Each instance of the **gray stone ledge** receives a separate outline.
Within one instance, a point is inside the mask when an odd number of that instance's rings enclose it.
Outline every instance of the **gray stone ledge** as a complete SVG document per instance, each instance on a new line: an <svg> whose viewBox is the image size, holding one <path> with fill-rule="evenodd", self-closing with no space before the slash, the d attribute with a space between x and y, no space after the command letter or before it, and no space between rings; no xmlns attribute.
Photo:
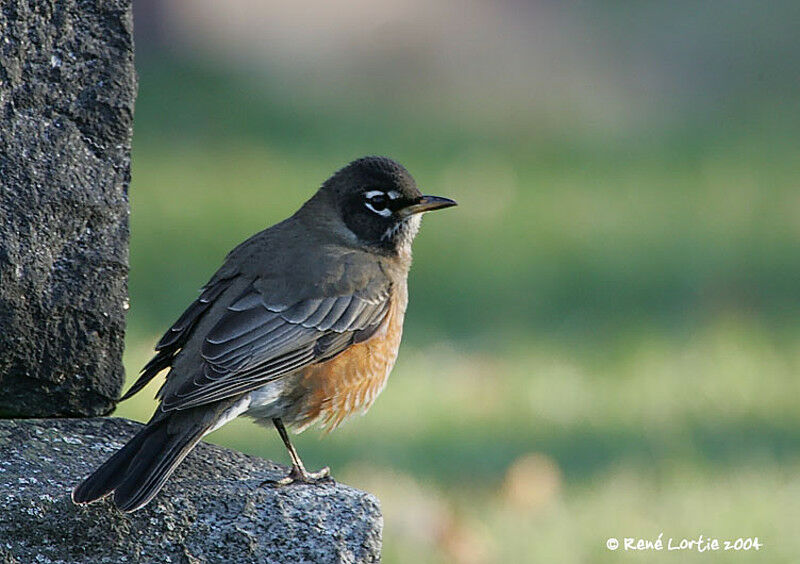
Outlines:
<svg viewBox="0 0 800 564"><path fill-rule="evenodd" d="M376 497L341 484L316 486L300 485L278 489L260 486L261 481L283 476L287 469L272 462L203 443L190 454L156 498L143 509L132 514L119 513L107 499L81 508L70 503L70 489L134 434L141 424L117 418L0 420L0 563L56 562L73 563L124 562L227 562L231 563L274 562L378 562L380 557L382 518Z"/></svg>

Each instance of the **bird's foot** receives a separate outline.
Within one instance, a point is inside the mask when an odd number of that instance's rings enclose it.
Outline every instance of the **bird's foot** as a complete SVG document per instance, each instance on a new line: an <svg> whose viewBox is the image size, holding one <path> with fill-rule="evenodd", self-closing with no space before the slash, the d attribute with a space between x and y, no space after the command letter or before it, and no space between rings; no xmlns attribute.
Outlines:
<svg viewBox="0 0 800 564"><path fill-rule="evenodd" d="M335 483L330 474L330 467L325 467L316 472L309 472L301 467L293 466L289 474L283 478L276 480L269 479L262 482L261 486L268 485L275 487L280 487L298 483L311 484L316 484L324 482Z"/></svg>

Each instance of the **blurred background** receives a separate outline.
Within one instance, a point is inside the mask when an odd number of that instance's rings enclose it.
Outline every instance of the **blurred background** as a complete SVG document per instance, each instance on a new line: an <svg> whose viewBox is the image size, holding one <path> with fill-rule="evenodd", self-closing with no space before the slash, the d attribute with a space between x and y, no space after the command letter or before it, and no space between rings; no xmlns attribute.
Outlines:
<svg viewBox="0 0 800 564"><path fill-rule="evenodd" d="M793 1L608 2L400 0L289 3L259 0L136 0L135 7L139 85L133 157L128 377L134 379L161 333L176 319L236 243L294 212L335 169L364 154L388 154L406 165L425 192L455 198L461 207L427 218L415 245L404 345L386 390L366 417L355 419L327 438L313 429L295 439L308 467L331 465L335 478L378 495L385 515L384 563L615 562L729 561L730 553L625 553L604 548L608 537L759 537L764 549L735 557L742 562L796 562L800 552L800 165L800 3ZM288 463L278 434L239 420L208 437L213 442ZM116 413L143 421L152 413L156 382Z"/></svg>

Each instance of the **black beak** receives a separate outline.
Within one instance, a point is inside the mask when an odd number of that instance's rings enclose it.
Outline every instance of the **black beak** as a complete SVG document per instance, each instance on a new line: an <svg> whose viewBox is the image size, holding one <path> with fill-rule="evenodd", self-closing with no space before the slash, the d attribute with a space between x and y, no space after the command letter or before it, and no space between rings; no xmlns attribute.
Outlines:
<svg viewBox="0 0 800 564"><path fill-rule="evenodd" d="M424 195L418 199L415 203L399 210L399 214L405 217L416 214L456 206L458 203L450 199L436 196Z"/></svg>

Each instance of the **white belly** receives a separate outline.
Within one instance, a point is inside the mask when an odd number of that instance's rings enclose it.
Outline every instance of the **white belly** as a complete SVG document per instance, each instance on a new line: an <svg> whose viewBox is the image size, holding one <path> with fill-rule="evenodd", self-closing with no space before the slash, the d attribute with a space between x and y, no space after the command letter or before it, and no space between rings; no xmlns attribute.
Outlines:
<svg viewBox="0 0 800 564"><path fill-rule="evenodd" d="M213 432L242 414L246 414L255 418L271 420L282 416L283 407L281 399L285 386L285 381L277 380L247 394L225 411L217 422L204 435Z"/></svg>

